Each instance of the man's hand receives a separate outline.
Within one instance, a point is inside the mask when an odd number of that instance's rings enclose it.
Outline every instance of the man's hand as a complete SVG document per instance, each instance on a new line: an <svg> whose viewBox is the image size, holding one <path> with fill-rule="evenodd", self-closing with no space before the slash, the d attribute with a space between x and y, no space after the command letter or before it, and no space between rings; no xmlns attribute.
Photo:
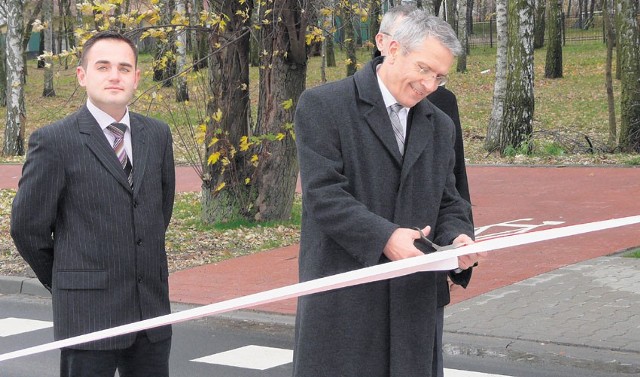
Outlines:
<svg viewBox="0 0 640 377"><path fill-rule="evenodd" d="M392 234L383 250L384 255L390 260L394 261L412 257L424 255L420 250L415 247L414 242L415 240L420 239L420 233L416 230L405 228L397 228ZM426 226L422 231L425 236L428 235L431 229L430 226Z"/></svg>
<svg viewBox="0 0 640 377"><path fill-rule="evenodd" d="M481 252L483 253L478 253L461 256L458 257L458 262L460 270L465 270L472 267L478 263L478 261L486 256L486 252ZM462 234L455 238L452 244L457 247L466 246L475 243L467 234Z"/></svg>

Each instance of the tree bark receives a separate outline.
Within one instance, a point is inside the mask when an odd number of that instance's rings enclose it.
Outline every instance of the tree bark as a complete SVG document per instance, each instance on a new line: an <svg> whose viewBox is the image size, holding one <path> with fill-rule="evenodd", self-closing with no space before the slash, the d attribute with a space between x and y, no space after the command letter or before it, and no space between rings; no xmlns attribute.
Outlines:
<svg viewBox="0 0 640 377"><path fill-rule="evenodd" d="M561 13L562 7L562 0L549 0L548 23L548 46L546 54L545 69L545 78L559 78L563 77L563 69L562 32L562 17Z"/></svg>
<svg viewBox="0 0 640 377"><path fill-rule="evenodd" d="M23 4L22 0L8 0L6 4L7 8L7 36L6 38L7 50L7 119L3 152L4 156L11 156L24 155L24 138L25 120L26 112L24 100L24 58L23 35L24 31L23 18Z"/></svg>
<svg viewBox="0 0 640 377"><path fill-rule="evenodd" d="M44 30L44 49L46 53L53 53L53 18L52 16L53 6L52 2L46 1L43 7L43 20L48 24ZM52 59L49 57L44 58L44 83L42 97L52 97L56 96L53 81L53 72Z"/></svg>
<svg viewBox="0 0 640 377"><path fill-rule="evenodd" d="M538 49L544 47L545 33L545 0L536 0L535 10L534 29L534 49Z"/></svg>
<svg viewBox="0 0 640 377"><path fill-rule="evenodd" d="M640 35L637 18L638 10L638 4L636 0L620 0L622 21L619 32L620 36L621 66L621 109L620 137L619 144L622 151L629 152L640 152Z"/></svg>
<svg viewBox="0 0 640 377"><path fill-rule="evenodd" d="M459 0L458 15L459 22L458 25L458 38L463 48L462 54L458 56L457 61L457 72L463 73L467 71L467 55L469 48L468 44L467 23L467 0Z"/></svg>
<svg viewBox="0 0 640 377"><path fill-rule="evenodd" d="M534 98L533 86L534 82L533 59L534 54L533 47L533 19L534 7L533 0L515 0L508 3L508 11L507 84L503 116L504 122L500 136L500 150L503 155L509 146L519 151L525 148L524 152L529 152L531 147L530 143L533 130Z"/></svg>
<svg viewBox="0 0 640 377"><path fill-rule="evenodd" d="M207 124L205 137L206 151L206 161L213 155L220 152L221 158L217 163L206 162L203 171L202 204L202 220L208 224L246 217L250 201L244 181L245 160L241 154L235 152L242 136L247 135L249 128L250 100L249 95L249 35L247 22L237 12L250 12L250 2L243 4L237 1L221 0L211 4L216 12L229 18L224 31L219 29L211 31L208 43L211 55L208 65L210 98L207 104L207 113L210 119ZM218 44L226 43L225 48L219 49ZM215 138L220 140L214 143Z"/></svg>
<svg viewBox="0 0 640 377"><path fill-rule="evenodd" d="M176 68L174 42L174 37L171 32L167 34L168 42L160 41L161 40L156 41L156 49L154 61L154 69L153 80L157 82L162 82L162 87L169 87L173 86L172 79L176 72ZM175 0L167 0L160 2L160 11L163 25L170 25L172 17L172 12L175 7Z"/></svg>
<svg viewBox="0 0 640 377"><path fill-rule="evenodd" d="M254 179L257 196L254 207L255 212L254 219L259 221L268 220L283 220L290 219L298 173L295 141L293 130L294 113L297 100L305 87L307 64L305 37L309 11L309 1L291 0L281 0L273 3L273 13L279 15L279 21L268 25L263 25L261 37L267 53L263 58L263 68L260 72L260 97L258 107L258 119L257 130L262 135L285 135L280 141L268 141L261 145L258 164Z"/></svg>
<svg viewBox="0 0 640 377"><path fill-rule="evenodd" d="M189 100L189 94L187 84L186 59L187 35L185 27L178 27L176 30L176 42L175 46L176 54L176 72L180 74L176 78L175 82L176 98L176 102L184 102ZM185 0L176 0L176 14L182 16L184 20L187 20L186 15L186 11Z"/></svg>
<svg viewBox="0 0 640 377"><path fill-rule="evenodd" d="M347 60L346 69L346 75L349 76L353 75L357 69L357 61L355 39L355 34L353 20L354 15L351 10L351 0L343 2L341 8L341 13L343 24L343 30L344 40L343 42L345 46Z"/></svg>
<svg viewBox="0 0 640 377"><path fill-rule="evenodd" d="M6 40L4 34L0 33L0 106L2 107L6 106L7 85L6 66L7 57L6 52Z"/></svg>
<svg viewBox="0 0 640 377"><path fill-rule="evenodd" d="M507 0L496 0L496 7L497 48L496 57L496 77L494 85L493 103L491 115L487 129L487 134L484 145L486 151L493 152L499 149L500 134L503 126L504 100L505 99L507 82L506 80L507 74Z"/></svg>
<svg viewBox="0 0 640 377"><path fill-rule="evenodd" d="M608 136L608 145L611 150L615 149L617 141L617 129L615 111L615 104L613 88L612 66L613 62L613 52L615 41L615 34L612 23L610 9L611 9L610 0L603 0L602 5L602 10L606 44L607 50L605 70L605 86L607 95L609 135Z"/></svg>

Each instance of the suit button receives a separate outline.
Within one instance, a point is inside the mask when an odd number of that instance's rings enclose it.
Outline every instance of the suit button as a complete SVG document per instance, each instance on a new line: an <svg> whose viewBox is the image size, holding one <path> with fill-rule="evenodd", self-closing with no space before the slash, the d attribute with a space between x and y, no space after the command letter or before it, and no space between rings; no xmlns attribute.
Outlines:
<svg viewBox="0 0 640 377"><path fill-rule="evenodd" d="M138 284L139 283L142 283L143 281L143 279L140 275L137 279Z"/></svg>
<svg viewBox="0 0 640 377"><path fill-rule="evenodd" d="M136 201L138 200L134 201L133 206L135 208L139 207L138 206L138 201Z"/></svg>
<svg viewBox="0 0 640 377"><path fill-rule="evenodd" d="M143 242L142 241L141 239L138 239L136 243L138 246L141 246Z"/></svg>

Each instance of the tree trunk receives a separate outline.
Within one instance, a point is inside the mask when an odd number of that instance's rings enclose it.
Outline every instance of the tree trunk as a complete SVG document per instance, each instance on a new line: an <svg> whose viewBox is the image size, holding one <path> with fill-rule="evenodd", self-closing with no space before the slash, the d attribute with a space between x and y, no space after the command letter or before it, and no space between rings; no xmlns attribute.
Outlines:
<svg viewBox="0 0 640 377"><path fill-rule="evenodd" d="M159 40L156 41L156 51L154 59L153 68L154 72L153 76L153 80L157 82L162 82L163 87L172 87L172 78L176 72L176 66L174 50L174 38L173 33L168 33L168 42L164 42ZM168 26L171 22L173 9L175 9L175 0L168 0L160 2L161 23Z"/></svg>
<svg viewBox="0 0 640 377"><path fill-rule="evenodd" d="M343 24L343 31L345 38L343 42L345 46L347 62L346 67L346 75L349 76L353 75L357 69L357 62L356 51L355 34L353 20L354 15L353 15L349 1L341 6L341 12Z"/></svg>
<svg viewBox="0 0 640 377"><path fill-rule="evenodd" d="M623 22L622 2L623 1L619 0L614 1L615 13L615 17L616 43L616 69L615 78L619 80L621 79L621 61L622 53L621 48L622 44L621 37L621 30Z"/></svg>
<svg viewBox="0 0 640 377"><path fill-rule="evenodd" d="M534 29L534 49L538 49L544 47L545 27L545 0L536 0L535 10Z"/></svg>
<svg viewBox="0 0 640 377"><path fill-rule="evenodd" d="M246 217L250 203L244 174L246 162L242 155L236 152L242 136L248 135L249 125L250 101L248 88L249 84L249 34L246 22L237 12L250 12L250 2L241 5L238 1L221 0L211 5L214 11L229 18L225 29L211 31L208 43L211 55L208 65L210 98L207 104L207 113L210 119L207 124L205 139L207 162L203 168L202 207L202 220L207 223L222 222ZM226 47L218 51L217 44L229 43ZM221 157L216 163L211 158L219 153Z"/></svg>
<svg viewBox="0 0 640 377"><path fill-rule="evenodd" d="M621 116L620 137L619 144L622 151L629 152L640 152L640 35L637 16L638 12L638 3L634 0L620 0L622 21L620 30L621 72Z"/></svg>
<svg viewBox="0 0 640 377"><path fill-rule="evenodd" d="M494 85L493 103L491 115L487 129L487 134L484 145L486 151L493 152L499 149L500 134L503 126L504 101L506 93L507 61L507 0L496 0L496 7L497 50L496 55L496 79Z"/></svg>
<svg viewBox="0 0 640 377"><path fill-rule="evenodd" d="M175 47L176 53L176 72L181 74L175 79L176 101L179 102L184 102L190 99L187 86L187 72L185 72L186 66L186 59L187 35L185 27L178 27L176 30L176 42ZM185 0L176 0L176 14L180 15L186 22L186 11Z"/></svg>
<svg viewBox="0 0 640 377"><path fill-rule="evenodd" d="M467 23L467 0L459 0L458 15L459 22L458 25L458 38L463 48L462 54L458 56L457 61L457 72L463 73L467 71L467 55L469 48L468 44Z"/></svg>
<svg viewBox="0 0 640 377"><path fill-rule="evenodd" d="M533 86L534 82L533 59L533 19L534 7L533 0L516 0L508 3L508 12L507 83L503 118L504 122L500 136L500 150L502 154L510 147L520 151L524 147L526 152L530 152L530 142L533 130L534 99Z"/></svg>
<svg viewBox="0 0 640 377"><path fill-rule="evenodd" d="M545 69L545 78L559 78L563 77L562 24L562 17L561 13L562 7L562 0L549 0L548 25L548 46L546 54Z"/></svg>
<svg viewBox="0 0 640 377"><path fill-rule="evenodd" d="M258 130L261 135L275 135L280 134L284 136L280 141L268 141L260 146L258 165L254 180L254 189L257 193L254 207L256 220L284 220L290 218L298 172L295 141L293 130L294 112L297 101L305 86L307 63L305 36L308 21L309 1L291 0L282 0L273 3L273 13L280 15L280 21L262 27L262 40L267 53L263 58L264 69L260 71L260 98L258 108Z"/></svg>
<svg viewBox="0 0 640 377"><path fill-rule="evenodd" d="M617 140L617 129L615 113L615 104L613 86L612 70L613 58L613 52L615 41L615 34L612 23L610 9L611 9L610 0L603 0L602 5L602 10L606 43L607 50L605 70L605 84L607 96L609 133L608 141L608 145L611 150L615 149Z"/></svg>
<svg viewBox="0 0 640 377"><path fill-rule="evenodd" d="M47 23L47 27L44 30L44 51L49 54L53 53L53 18L52 16L53 6L52 2L46 1L43 7L43 20ZM44 58L44 84L42 96L45 97L52 97L56 96L53 81L53 69L51 56Z"/></svg>
<svg viewBox="0 0 640 377"><path fill-rule="evenodd" d="M446 20L452 28L453 30L457 30L456 10L457 6L457 0L445 0L444 2L446 6ZM466 1L464 0L459 0L462 1Z"/></svg>
<svg viewBox="0 0 640 377"><path fill-rule="evenodd" d="M24 100L24 60L23 35L24 31L23 18L23 4L22 0L8 0L6 4L7 10L7 35L6 39L7 51L7 119L3 152L4 156L11 156L24 155L24 135L26 110Z"/></svg>
<svg viewBox="0 0 640 377"><path fill-rule="evenodd" d="M381 8L381 4L379 0L373 0L370 2L369 17L369 40L374 46L376 45L375 38L380 26L380 20L382 13ZM418 6L422 6L417 4L416 4Z"/></svg>
<svg viewBox="0 0 640 377"><path fill-rule="evenodd" d="M206 33L200 32L195 32L195 42L193 46L192 53L194 70L199 70L207 67L208 59L206 58L208 51L208 41ZM193 0L192 4L193 4L192 16L196 20L192 23L196 26L199 22L197 21L201 13L204 9L203 0Z"/></svg>
<svg viewBox="0 0 640 377"><path fill-rule="evenodd" d="M6 62L7 60L6 49L6 40L4 34L0 33L0 107L5 107L7 103L6 101L7 89Z"/></svg>
<svg viewBox="0 0 640 377"><path fill-rule="evenodd" d="M421 7L427 12L432 15L436 15L435 3L434 0L424 0Z"/></svg>

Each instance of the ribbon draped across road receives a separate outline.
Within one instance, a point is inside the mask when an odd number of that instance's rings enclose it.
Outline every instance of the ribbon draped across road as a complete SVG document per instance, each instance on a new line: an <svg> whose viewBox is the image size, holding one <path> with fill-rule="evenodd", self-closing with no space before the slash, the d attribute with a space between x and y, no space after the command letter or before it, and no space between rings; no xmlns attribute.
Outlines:
<svg viewBox="0 0 640 377"><path fill-rule="evenodd" d="M204 317L296 297L402 276L422 271L449 270L457 268L457 257L474 253L485 252L592 232L631 225L640 223L640 215L539 231L488 240L451 250L428 254L360 269L257 293L200 307L82 335L19 350L0 355L0 362L21 357L107 338Z"/></svg>

